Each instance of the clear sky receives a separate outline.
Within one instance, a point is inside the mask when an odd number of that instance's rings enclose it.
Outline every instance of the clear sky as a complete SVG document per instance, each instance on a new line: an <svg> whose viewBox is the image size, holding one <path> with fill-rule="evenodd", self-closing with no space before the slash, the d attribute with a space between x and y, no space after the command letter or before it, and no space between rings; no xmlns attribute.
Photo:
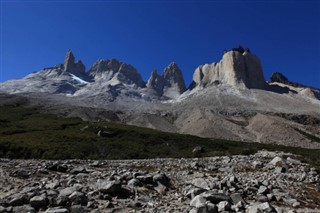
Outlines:
<svg viewBox="0 0 320 213"><path fill-rule="evenodd" d="M141 74L145 81L149 78L151 72L155 67L160 74L170 62L175 61L183 71L186 83L190 84L194 70L201 64L220 61L224 49L230 49L239 45L250 48L251 52L259 56L262 63L265 77L267 81L273 71L280 71L290 80L313 86L320 87L320 0L310 0L292 1L286 0L260 0L206 1L202 0L194 1L128 1L62 1L29 1L1 0L1 6L1 76L0 82L10 79L20 78L34 71L63 62L66 51L71 48L77 60L81 59L88 69L97 59L107 59L114 58L133 65Z"/></svg>

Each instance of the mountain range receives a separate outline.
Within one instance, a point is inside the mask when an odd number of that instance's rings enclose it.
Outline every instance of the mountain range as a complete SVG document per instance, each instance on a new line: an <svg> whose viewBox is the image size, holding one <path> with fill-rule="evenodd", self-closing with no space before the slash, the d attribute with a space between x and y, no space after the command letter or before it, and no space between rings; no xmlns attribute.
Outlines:
<svg viewBox="0 0 320 213"><path fill-rule="evenodd" d="M115 59L98 60L87 70L85 66L80 60L76 61L72 51L68 50L63 63L34 72L21 79L8 81L0 84L1 104L21 103L32 106L40 106L43 111L56 113L64 116L79 117L85 120L109 120L117 122L152 128L164 131L195 135L203 137L266 143L273 143L311 148L320 148L320 89L306 86L299 83L289 81L285 76L277 72L273 73L269 81L265 80L260 59L249 50L239 47L222 53L222 59L218 62L201 65L195 69L191 85L186 86L182 72L176 62L170 63L160 74L154 69L148 81L144 82L140 74L133 66Z"/></svg>

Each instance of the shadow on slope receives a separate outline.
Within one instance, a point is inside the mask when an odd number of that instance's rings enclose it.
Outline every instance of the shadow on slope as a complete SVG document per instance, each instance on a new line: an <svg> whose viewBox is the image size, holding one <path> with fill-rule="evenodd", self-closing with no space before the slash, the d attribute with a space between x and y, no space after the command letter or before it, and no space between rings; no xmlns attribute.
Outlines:
<svg viewBox="0 0 320 213"><path fill-rule="evenodd" d="M11 158L30 158L53 159L70 159L74 158L85 159L126 159L159 158L170 157L174 158L189 157L199 157L242 154L249 155L263 149L274 151L282 151L300 155L302 159L320 168L320 150L313 150L300 148L266 144L254 143L247 143L215 139L214 140L193 136L162 132L155 130L127 125L108 122L96 122L92 123L83 121L77 118L65 118L49 114L43 114L34 108L28 108L17 106L0 106L0 157ZM191 151L197 146L204 147L204 151L195 156Z"/></svg>

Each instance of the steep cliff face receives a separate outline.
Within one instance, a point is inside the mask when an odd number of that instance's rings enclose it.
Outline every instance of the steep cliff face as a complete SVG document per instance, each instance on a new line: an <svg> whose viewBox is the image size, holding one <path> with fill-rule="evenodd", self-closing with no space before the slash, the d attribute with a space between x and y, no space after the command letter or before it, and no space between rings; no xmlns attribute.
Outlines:
<svg viewBox="0 0 320 213"><path fill-rule="evenodd" d="M183 76L181 71L177 64L174 62L172 62L165 68L162 74L163 75L158 75L157 71L153 70L149 79L147 83L147 88L155 93L160 97L171 98L173 99L179 97L182 93L186 91L186 88Z"/></svg>
<svg viewBox="0 0 320 213"><path fill-rule="evenodd" d="M217 63L207 64L199 66L195 71L193 77L193 83L192 87L200 86L201 87L205 87L211 84L218 83L227 84L240 89L249 88L254 88L263 89L267 86L263 75L262 68L259 58L248 51L243 52L236 50L230 50L232 51L225 52L221 61Z"/></svg>
<svg viewBox="0 0 320 213"><path fill-rule="evenodd" d="M134 84L139 87L144 87L145 85L144 81L143 81L141 76L136 69L132 66L125 63L119 61L115 59L110 59L112 60L99 60L94 63L90 69L88 73L91 76L96 80L108 82L108 81L112 84L121 83L130 84Z"/></svg>
<svg viewBox="0 0 320 213"><path fill-rule="evenodd" d="M71 73L75 75L81 75L85 74L85 69L86 69L84 64L83 64L81 60L80 60L77 62L75 62L75 58L71 50L69 49L65 57L64 64L64 71Z"/></svg>

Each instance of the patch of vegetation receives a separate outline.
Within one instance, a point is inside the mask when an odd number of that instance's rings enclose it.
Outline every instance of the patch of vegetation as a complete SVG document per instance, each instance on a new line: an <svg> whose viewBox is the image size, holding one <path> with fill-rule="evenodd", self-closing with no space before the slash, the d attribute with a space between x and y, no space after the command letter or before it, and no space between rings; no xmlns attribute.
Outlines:
<svg viewBox="0 0 320 213"><path fill-rule="evenodd" d="M98 122L90 123L77 118L66 118L55 115L39 113L38 109L32 108L25 108L17 106L8 106L4 107L0 107L0 157L15 158L62 159L80 158L81 159L134 159L153 158L172 157L177 158L186 157L193 157L192 149L197 146L205 147L199 157L244 154L249 155L263 149L273 151L282 151L300 155L302 160L320 168L320 150L315 150L266 144L238 142L218 139L210 139L172 133L168 133L150 129L127 125L109 122ZM105 133L103 137L96 133Z"/></svg>
<svg viewBox="0 0 320 213"><path fill-rule="evenodd" d="M296 131L305 136L311 140L315 142L316 142L320 143L320 138L317 137L313 135L301 130L302 129L295 128Z"/></svg>

